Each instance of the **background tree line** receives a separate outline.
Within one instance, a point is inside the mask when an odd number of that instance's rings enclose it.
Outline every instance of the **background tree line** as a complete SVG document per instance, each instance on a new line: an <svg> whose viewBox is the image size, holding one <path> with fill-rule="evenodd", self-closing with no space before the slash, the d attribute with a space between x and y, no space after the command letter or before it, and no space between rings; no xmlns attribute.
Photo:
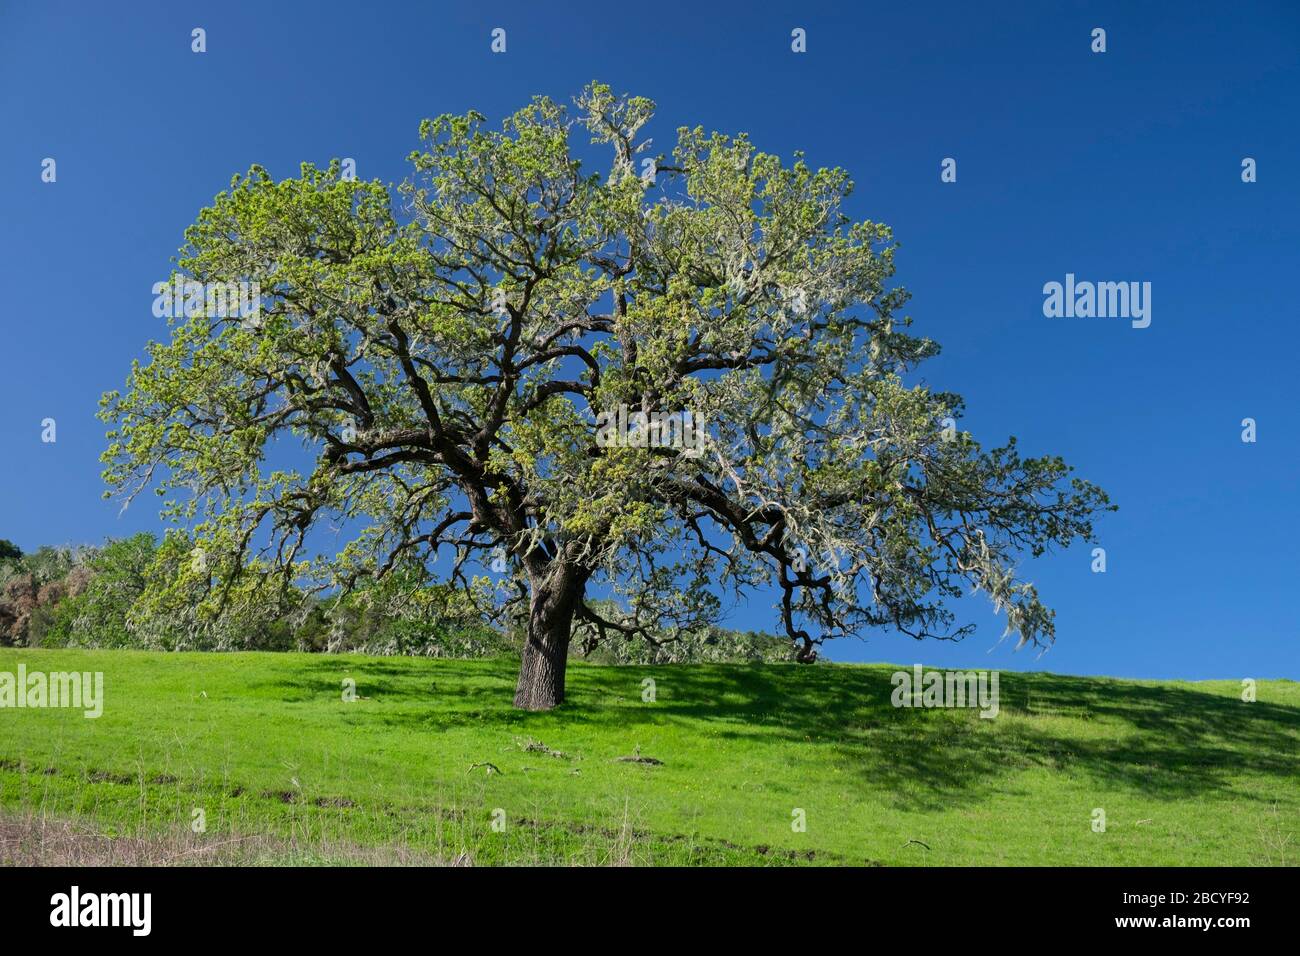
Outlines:
<svg viewBox="0 0 1300 956"><path fill-rule="evenodd" d="M103 546L44 546L25 554L10 541L0 538L0 646L123 648L161 650L346 652L467 658L518 654L525 638L523 622L487 623L450 588L425 582L415 568L342 596L310 595L290 585L273 600L231 602L235 614L205 614L182 567L193 560L194 545L186 534L141 534L107 541ZM571 655L602 663L766 662L792 659L790 643L771 634L709 626L678 634L660 633L658 643L613 634L601 643L574 644Z"/></svg>

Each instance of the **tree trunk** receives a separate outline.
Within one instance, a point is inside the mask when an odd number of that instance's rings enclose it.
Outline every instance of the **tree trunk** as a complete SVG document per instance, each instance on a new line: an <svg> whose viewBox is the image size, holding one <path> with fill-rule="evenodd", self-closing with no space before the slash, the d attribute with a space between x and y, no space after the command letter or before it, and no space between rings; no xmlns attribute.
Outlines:
<svg viewBox="0 0 1300 956"><path fill-rule="evenodd" d="M550 576L533 584L530 602L527 640L523 649L520 673L514 701L516 707L534 711L548 710L563 702L565 695L565 673L574 611L582 591L580 577L567 569L556 569Z"/></svg>

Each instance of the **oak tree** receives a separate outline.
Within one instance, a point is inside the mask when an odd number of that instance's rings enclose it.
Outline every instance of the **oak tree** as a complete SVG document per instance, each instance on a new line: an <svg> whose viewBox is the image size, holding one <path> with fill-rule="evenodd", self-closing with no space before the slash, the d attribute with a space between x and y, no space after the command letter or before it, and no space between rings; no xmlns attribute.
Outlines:
<svg viewBox="0 0 1300 956"><path fill-rule="evenodd" d="M185 283L258 283L262 308L252 317L196 296L102 408L112 428L105 458L110 489L128 497L156 484L167 517L185 525L198 553L182 583L213 616L291 586L341 592L401 571L441 582L436 592L489 615L516 614L526 631L515 705L545 710L564 700L566 659L576 635L588 649L611 637L665 641L708 624L728 593L774 593L781 630L809 662L823 641L886 627L917 638L964 636L948 604L969 586L987 593L1021 644L1053 640L1053 615L1016 571L1016 558L1089 537L1107 496L1055 457L1021 458L1014 439L988 451L957 426L963 401L910 380L937 345L907 333L906 292L892 284L895 244L888 226L847 217L848 174L758 152L747 138L682 127L667 155L642 136L654 104L591 83L569 108L540 96L495 128L476 112L424 121L410 179L398 188L346 177L337 162L280 182L256 165L199 214L177 264Z"/></svg>

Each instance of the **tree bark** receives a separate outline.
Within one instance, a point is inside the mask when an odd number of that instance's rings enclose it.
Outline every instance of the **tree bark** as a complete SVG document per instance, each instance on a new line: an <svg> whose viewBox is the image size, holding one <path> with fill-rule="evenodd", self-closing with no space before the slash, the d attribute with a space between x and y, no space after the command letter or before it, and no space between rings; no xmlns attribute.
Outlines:
<svg viewBox="0 0 1300 956"><path fill-rule="evenodd" d="M571 569L557 568L543 580L534 582L531 590L527 638L522 654L521 666L514 702L516 707L534 711L549 710L563 702L565 695L565 674L574 612L582 591L581 577Z"/></svg>

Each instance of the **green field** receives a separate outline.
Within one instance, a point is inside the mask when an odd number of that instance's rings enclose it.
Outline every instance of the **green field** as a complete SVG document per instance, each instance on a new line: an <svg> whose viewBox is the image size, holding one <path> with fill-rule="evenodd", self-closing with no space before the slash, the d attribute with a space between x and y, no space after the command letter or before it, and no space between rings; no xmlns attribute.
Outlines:
<svg viewBox="0 0 1300 956"><path fill-rule="evenodd" d="M2 649L0 671L103 671L106 702L99 720L68 710L0 709L0 817L10 838L0 841L0 861L60 862L32 850L40 834L63 833L60 854L75 856L78 840L103 849L118 844L140 847L146 862L364 862L949 865L1292 865L1300 858L1300 683L1261 680L1256 702L1242 702L1240 681L1153 682L1003 672L1000 716L981 720L974 710L893 708L890 665L688 665L649 667L570 666L568 702L553 713L524 713L510 707L516 663L280 654L180 654ZM355 679L359 700L343 701L344 678ZM656 681L656 701L642 702L642 681ZM1106 832L1093 832L1094 809L1105 810ZM791 829L795 809L805 811L806 832ZM205 832L191 833L195 810L204 811ZM633 755L661 764L618 760Z"/></svg>

